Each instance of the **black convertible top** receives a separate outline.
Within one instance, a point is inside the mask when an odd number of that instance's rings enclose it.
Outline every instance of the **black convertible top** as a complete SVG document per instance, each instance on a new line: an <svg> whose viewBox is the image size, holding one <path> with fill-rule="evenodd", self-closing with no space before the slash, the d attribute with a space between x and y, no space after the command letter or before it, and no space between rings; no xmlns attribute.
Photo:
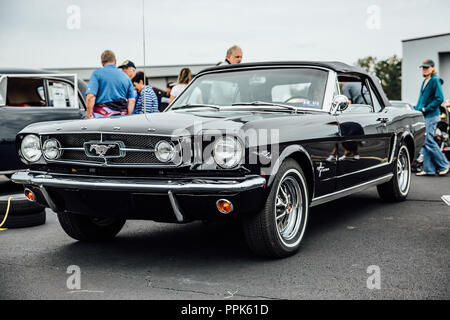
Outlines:
<svg viewBox="0 0 450 320"><path fill-rule="evenodd" d="M367 71L360 67L350 65L336 61L277 61L273 62L265 62L245 63L229 65L231 64L223 64L218 66L207 68L197 74L200 75L207 72L225 70L236 70L251 67L287 66L313 66L326 68L335 71L339 76L346 75L351 75L353 74L363 76L371 79L378 91L385 106L389 106L391 105L382 88L380 81L377 77L370 75Z"/></svg>
<svg viewBox="0 0 450 320"><path fill-rule="evenodd" d="M203 70L199 73L206 72L215 70L232 69L242 68L249 67L255 67L262 66L260 67L271 66L283 66L287 65L310 66L315 66L327 68L335 71L338 73L356 73L363 74L368 76L369 74L362 68L335 61L330 62L318 61L276 61L272 62L266 62L244 63L231 65L229 64L223 64L215 67L211 67Z"/></svg>

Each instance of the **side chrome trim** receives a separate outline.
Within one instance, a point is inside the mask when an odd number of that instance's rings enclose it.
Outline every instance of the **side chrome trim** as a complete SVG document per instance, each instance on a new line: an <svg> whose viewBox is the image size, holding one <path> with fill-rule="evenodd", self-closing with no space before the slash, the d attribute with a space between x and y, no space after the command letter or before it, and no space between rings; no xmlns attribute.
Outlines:
<svg viewBox="0 0 450 320"><path fill-rule="evenodd" d="M336 176L336 178L340 178L360 173L371 170L386 166L390 165L392 164L390 160L389 162L384 162L373 166L356 171L348 173L342 175Z"/></svg>
<svg viewBox="0 0 450 320"><path fill-rule="evenodd" d="M394 140L392 148L391 154L389 158L389 163L392 163L395 153L395 152L397 148L397 143L398 137L397 133L394 133Z"/></svg>
<svg viewBox="0 0 450 320"><path fill-rule="evenodd" d="M325 195L315 198L311 201L311 206L315 206L344 197L349 195L366 189L370 187L378 185L386 182L392 179L393 175L392 173L381 177L361 184L342 190Z"/></svg>

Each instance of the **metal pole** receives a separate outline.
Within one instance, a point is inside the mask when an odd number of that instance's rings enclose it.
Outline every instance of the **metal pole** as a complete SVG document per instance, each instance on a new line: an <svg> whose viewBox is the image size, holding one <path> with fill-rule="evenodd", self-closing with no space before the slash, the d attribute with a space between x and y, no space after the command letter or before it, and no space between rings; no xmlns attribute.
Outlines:
<svg viewBox="0 0 450 320"><path fill-rule="evenodd" d="M144 72L143 70L144 76L144 89L142 90L145 90L146 80L146 76L145 72L146 66L146 53L145 48L146 50L145 37L145 8L144 1L146 0L142 0L142 16L143 34L143 56ZM146 113L146 98L145 91L143 92L144 96L144 113Z"/></svg>

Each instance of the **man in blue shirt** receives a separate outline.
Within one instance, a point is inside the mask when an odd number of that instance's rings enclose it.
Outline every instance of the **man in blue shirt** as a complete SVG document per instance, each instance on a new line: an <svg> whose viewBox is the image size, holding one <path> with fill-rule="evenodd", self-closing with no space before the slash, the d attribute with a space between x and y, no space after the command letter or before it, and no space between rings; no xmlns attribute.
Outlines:
<svg viewBox="0 0 450 320"><path fill-rule="evenodd" d="M133 78L132 82L138 93L136 100L136 104L135 111L136 114L145 113L151 113L158 112L158 101L157 97L155 93L150 85L145 85L144 82L145 77L143 72L137 72L136 76Z"/></svg>
<svg viewBox="0 0 450 320"><path fill-rule="evenodd" d="M116 114L129 114L133 113L135 102L134 88L128 76L116 67L116 57L112 51L106 49L101 56L102 67L94 71L89 81L88 88L86 92L87 111L86 118L105 117Z"/></svg>
<svg viewBox="0 0 450 320"><path fill-rule="evenodd" d="M342 87L342 93L348 98L350 103L353 104L370 104L370 96L368 90L367 92L367 88L362 86L362 82L342 82L343 86Z"/></svg>
<svg viewBox="0 0 450 320"><path fill-rule="evenodd" d="M439 108L444 99L440 79L436 74L435 65L432 60L425 60L421 66L423 78L425 78L421 86L419 98L417 105L415 106L415 110L420 111L424 114L426 127L426 139L421 151L424 157L423 171L415 174L419 176L428 175L435 175L437 171L439 176L443 176L447 174L449 170L450 164L434 139L434 134L439 117L440 112Z"/></svg>

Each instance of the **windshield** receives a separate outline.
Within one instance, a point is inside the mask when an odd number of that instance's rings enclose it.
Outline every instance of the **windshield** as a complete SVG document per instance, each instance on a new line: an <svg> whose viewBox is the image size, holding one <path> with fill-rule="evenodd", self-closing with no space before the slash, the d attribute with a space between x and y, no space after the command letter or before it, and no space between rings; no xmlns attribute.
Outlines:
<svg viewBox="0 0 450 320"><path fill-rule="evenodd" d="M328 72L320 69L304 68L281 68L279 69L247 70L236 70L206 74L197 78L180 96L171 106L170 109L205 105L214 106L229 106L243 104L251 104L256 107L260 104L254 102L262 102L270 104L282 104L296 107L321 109L324 98Z"/></svg>

